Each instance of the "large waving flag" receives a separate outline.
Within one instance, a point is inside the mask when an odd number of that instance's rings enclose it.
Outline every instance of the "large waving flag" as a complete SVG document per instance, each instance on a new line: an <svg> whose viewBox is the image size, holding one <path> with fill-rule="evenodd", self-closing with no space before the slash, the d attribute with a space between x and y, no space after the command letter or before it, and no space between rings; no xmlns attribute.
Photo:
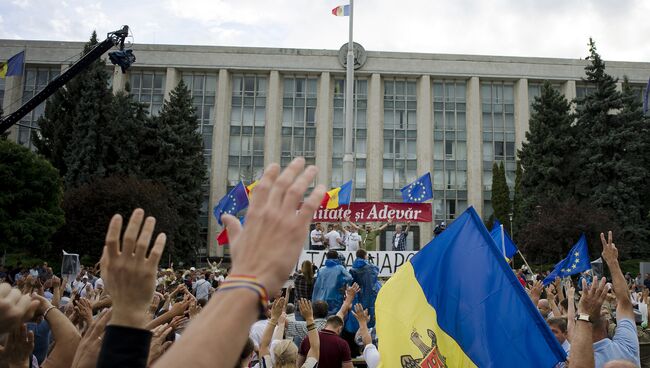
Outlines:
<svg viewBox="0 0 650 368"><path fill-rule="evenodd" d="M350 5L341 5L343 6L338 6L332 9L332 14L336 16L349 16L350 10Z"/></svg>
<svg viewBox="0 0 650 368"><path fill-rule="evenodd" d="M0 78L4 78L8 76L18 76L22 75L23 71L24 63L25 51L22 51L17 54L13 56L5 62L0 63Z"/></svg>
<svg viewBox="0 0 650 368"><path fill-rule="evenodd" d="M566 258L557 263L553 271L544 279L543 284L545 286L551 283L558 277L562 278L591 269L591 265L586 237L583 233L579 240L572 248Z"/></svg>
<svg viewBox="0 0 650 368"><path fill-rule="evenodd" d="M497 367L501 368L520 367L552 367L557 363L566 359L566 354L504 259L500 248L496 246L475 210L471 206L445 230L400 268L380 290L376 303L377 332L380 345L381 367Z"/></svg>
<svg viewBox="0 0 650 368"><path fill-rule="evenodd" d="M333 209L337 208L342 205L349 205L350 203L352 191L352 179L344 184L340 187L332 189L326 193L321 203L321 207L329 209Z"/></svg>
<svg viewBox="0 0 650 368"><path fill-rule="evenodd" d="M248 207L249 202L248 199L248 195L245 187L242 182L239 182L227 195L222 198L214 209L213 212L219 224L222 225L221 216L224 214L236 215L240 211Z"/></svg>
<svg viewBox="0 0 650 368"><path fill-rule="evenodd" d="M433 192L432 187L431 174L427 173L419 178L415 181L402 188L401 192L404 202L409 203L420 203L433 198Z"/></svg>
<svg viewBox="0 0 650 368"><path fill-rule="evenodd" d="M513 241L508 234L504 230L503 226L498 219L495 219L492 229L490 234L499 248L501 248L504 255L509 262L518 251L518 249Z"/></svg>

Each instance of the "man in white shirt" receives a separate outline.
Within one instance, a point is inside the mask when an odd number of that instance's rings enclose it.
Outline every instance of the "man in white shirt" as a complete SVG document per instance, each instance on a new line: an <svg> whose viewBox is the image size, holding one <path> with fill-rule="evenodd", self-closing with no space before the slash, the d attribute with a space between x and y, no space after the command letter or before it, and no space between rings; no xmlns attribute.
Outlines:
<svg viewBox="0 0 650 368"><path fill-rule="evenodd" d="M324 250L325 248L324 243L324 239L322 229L322 224L318 223L317 222L314 229L310 232L311 248L313 250Z"/></svg>
<svg viewBox="0 0 650 368"><path fill-rule="evenodd" d="M329 225L328 228L329 232L325 236L328 246L328 250L345 250L345 245L340 234L337 230L335 225Z"/></svg>
<svg viewBox="0 0 650 368"><path fill-rule="evenodd" d="M358 231L356 228L352 228L351 231L348 236L346 246L348 251L355 252L359 249L359 245L361 242L361 237L358 233Z"/></svg>
<svg viewBox="0 0 650 368"><path fill-rule="evenodd" d="M203 299L208 300L209 298L210 292L212 288L209 280L210 274L208 271L206 274L201 274L196 282L194 282L192 288L195 293L195 296L197 300Z"/></svg>

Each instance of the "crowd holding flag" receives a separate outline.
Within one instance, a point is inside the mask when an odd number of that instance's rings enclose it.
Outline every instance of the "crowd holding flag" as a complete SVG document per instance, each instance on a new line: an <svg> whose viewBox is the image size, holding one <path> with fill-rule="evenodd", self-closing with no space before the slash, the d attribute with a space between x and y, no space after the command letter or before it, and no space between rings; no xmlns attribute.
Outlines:
<svg viewBox="0 0 650 368"><path fill-rule="evenodd" d="M465 367L550 367L566 359L566 354L518 281L474 209L470 207L443 232L422 249L393 275L380 291L376 304L378 338L380 342L381 367L387 367L434 366ZM479 283L476 278L476 273L482 275Z"/></svg>
<svg viewBox="0 0 650 368"><path fill-rule="evenodd" d="M334 209L339 207L342 205L349 205L351 200L352 190L352 179L339 187L333 189L327 192L324 197L321 203L321 207L329 209Z"/></svg>
<svg viewBox="0 0 650 368"><path fill-rule="evenodd" d="M0 62L0 78L3 78L11 76L21 76L23 73L24 62L25 56L25 51L21 51L7 60L6 62Z"/></svg>
<svg viewBox="0 0 650 368"><path fill-rule="evenodd" d="M591 269L588 247L585 234L582 234L579 240L572 248L566 258L557 263L553 271L544 279L543 284L545 286L551 283L558 277L562 278L585 271Z"/></svg>
<svg viewBox="0 0 650 368"><path fill-rule="evenodd" d="M415 181L409 184L401 189L401 193L404 202L409 203L420 203L433 198L433 194L431 177L431 173L427 173Z"/></svg>
<svg viewBox="0 0 650 368"><path fill-rule="evenodd" d="M514 242L510 237L504 230L503 224L500 223L498 219L495 219L490 235L494 240L498 247L499 246L508 262L512 260L513 256L518 252L518 249Z"/></svg>

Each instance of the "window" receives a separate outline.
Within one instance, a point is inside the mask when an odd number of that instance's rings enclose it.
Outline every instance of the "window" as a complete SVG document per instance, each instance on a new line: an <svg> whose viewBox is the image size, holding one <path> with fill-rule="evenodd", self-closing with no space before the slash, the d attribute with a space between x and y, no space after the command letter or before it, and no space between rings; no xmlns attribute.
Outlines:
<svg viewBox="0 0 650 368"><path fill-rule="evenodd" d="M146 105L150 115L158 115L163 106L165 89L166 72L162 71L139 71L130 71L130 76L131 96L136 101Z"/></svg>
<svg viewBox="0 0 650 368"><path fill-rule="evenodd" d="M499 81L482 81L481 86L483 141L483 180L484 198L491 199L492 179L492 167L495 162L503 162L507 176L514 176L516 164L514 111L514 87L512 83ZM483 216L489 216L488 205L489 200L485 200ZM528 89L537 93L538 87L534 85Z"/></svg>
<svg viewBox="0 0 650 368"><path fill-rule="evenodd" d="M60 68L58 65L55 67L40 68L34 67L26 67L23 85L23 93L21 103L25 103L44 88L48 83L60 74ZM42 103L21 119L18 123L18 143L27 147L34 149L32 142L32 135L37 134L39 129L38 124L38 119L43 115L45 108L45 103Z"/></svg>
<svg viewBox="0 0 650 368"><path fill-rule="evenodd" d="M291 76L284 76L284 90L283 107L281 164L283 167L289 164L293 158L300 156L304 156L308 164L315 164L315 152L316 124L315 113L317 101L317 79L313 77Z"/></svg>
<svg viewBox="0 0 650 368"><path fill-rule="evenodd" d="M383 196L385 200L401 200L400 188L417 179L417 156L416 152L417 130L417 124L416 111L417 107L416 94L416 82L412 80L392 79L384 79L384 192Z"/></svg>
<svg viewBox="0 0 650 368"><path fill-rule="evenodd" d="M433 138L433 149L434 169L433 174L434 200L434 222L437 224L443 221L449 222L453 220L457 214L456 207L449 211L450 203L456 204L458 200L467 202L466 185L467 151L466 134L466 80L434 80L432 84L433 124L434 131Z"/></svg>
<svg viewBox="0 0 650 368"><path fill-rule="evenodd" d="M205 162L209 169L209 163L207 158L211 156L212 148L213 124L214 120L217 84L218 77L217 74L188 72L182 72L182 79L184 83L190 91L192 99L192 103L199 122L199 131L203 136L203 145Z"/></svg>
<svg viewBox="0 0 650 368"><path fill-rule="evenodd" d="M229 188L234 187L240 180L248 184L260 177L264 167L264 145L266 102L267 90L266 77L257 75L241 75L237 74L232 76L232 103L230 123L230 140L227 179Z"/></svg>

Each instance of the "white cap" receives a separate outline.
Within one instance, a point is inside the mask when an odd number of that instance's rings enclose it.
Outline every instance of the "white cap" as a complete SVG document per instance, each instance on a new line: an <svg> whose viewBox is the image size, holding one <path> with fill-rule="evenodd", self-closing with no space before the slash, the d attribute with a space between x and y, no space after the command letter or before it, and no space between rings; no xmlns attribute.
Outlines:
<svg viewBox="0 0 650 368"><path fill-rule="evenodd" d="M104 283L102 279L103 278L98 278L95 282L95 288L104 288Z"/></svg>
<svg viewBox="0 0 650 368"><path fill-rule="evenodd" d="M190 271L195 271L196 270L195 267L190 267Z"/></svg>

